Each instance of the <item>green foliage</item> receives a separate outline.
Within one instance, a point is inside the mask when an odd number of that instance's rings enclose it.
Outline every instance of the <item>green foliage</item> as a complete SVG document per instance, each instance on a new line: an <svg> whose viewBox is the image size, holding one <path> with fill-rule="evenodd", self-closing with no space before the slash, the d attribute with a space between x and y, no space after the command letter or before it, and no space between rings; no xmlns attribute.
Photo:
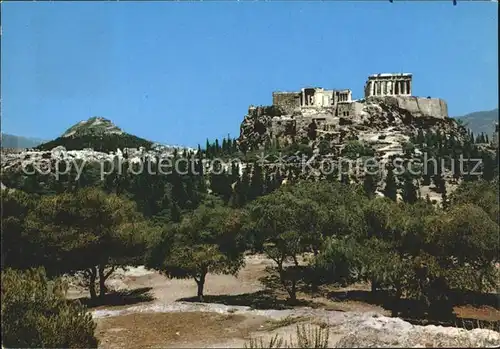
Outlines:
<svg viewBox="0 0 500 349"><path fill-rule="evenodd" d="M49 281L43 269L33 269L21 272L8 269L2 271L1 279L2 283L1 304L2 326L2 346L8 347L41 348L97 348L98 342L94 335L96 326L90 313L78 302L71 302L65 299L65 293L66 287L61 280Z"/></svg>
<svg viewBox="0 0 500 349"><path fill-rule="evenodd" d="M28 232L34 236L44 252L43 264L50 272L55 274L85 270L90 280L90 288L91 296L95 297L93 286L98 271L101 285L101 297L105 293L104 281L111 273L103 270L110 267L112 272L116 266L135 263L142 256L143 244L141 234L148 229L142 217L137 211L135 204L114 194L109 194L94 188L85 188L72 193L66 193L42 197L35 208L28 215L26 224Z"/></svg>
<svg viewBox="0 0 500 349"><path fill-rule="evenodd" d="M317 284L331 284L346 285L361 280L364 266L359 257L358 250L362 247L354 239L336 238L328 238L325 242L322 249L313 261L313 269L310 275L314 277Z"/></svg>
<svg viewBox="0 0 500 349"><path fill-rule="evenodd" d="M218 274L236 274L243 265L243 254L245 245L240 233L242 225L242 215L240 211L225 207L216 201L201 206L192 213L185 216L179 225L174 225L159 238L152 242L150 248L151 252L146 261L147 265L160 271L171 277L180 278L193 278L198 286L198 300L203 301L203 289L207 273Z"/></svg>
<svg viewBox="0 0 500 349"><path fill-rule="evenodd" d="M499 223L499 200L498 195L499 189L499 185L498 181L487 182L489 181L480 180L480 181L462 183L450 196L451 203L455 205L464 204L473 204L478 206L484 210L494 222Z"/></svg>
<svg viewBox="0 0 500 349"><path fill-rule="evenodd" d="M342 156L343 156L350 159L356 159L365 156L374 156L374 150L370 147L360 142L361 141L349 141L345 146L342 151Z"/></svg>
<svg viewBox="0 0 500 349"><path fill-rule="evenodd" d="M97 151L105 152L116 151L116 149L133 148L143 147L146 149L150 149L153 143L147 140L128 134L124 133L122 134L105 134L99 135L89 134L73 137L59 137L51 141L42 144L36 147L35 149L44 151L53 149L58 146L62 146L69 150L79 150L87 148L91 148Z"/></svg>
<svg viewBox="0 0 500 349"><path fill-rule="evenodd" d="M21 269L31 267L39 256L39 247L26 231L26 217L36 204L36 199L21 191L17 190L7 190L2 192L1 228L2 258L2 266Z"/></svg>
<svg viewBox="0 0 500 349"><path fill-rule="evenodd" d="M397 184L393 169L392 167L388 167L386 176L385 181L386 183L384 188L383 193L386 197L394 201L398 200L397 199Z"/></svg>

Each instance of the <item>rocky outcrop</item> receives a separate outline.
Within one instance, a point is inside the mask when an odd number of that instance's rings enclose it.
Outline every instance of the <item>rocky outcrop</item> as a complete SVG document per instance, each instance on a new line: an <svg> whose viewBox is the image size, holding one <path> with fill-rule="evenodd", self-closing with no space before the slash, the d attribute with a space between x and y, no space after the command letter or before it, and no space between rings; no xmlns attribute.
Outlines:
<svg viewBox="0 0 500 349"><path fill-rule="evenodd" d="M461 328L430 325L425 326L413 325L401 319L382 316L375 314L363 314L362 316L356 317L352 317L351 322L344 324L342 330L348 332L340 340L335 343L335 348L359 348L420 347L497 347L500 345L500 333L487 329L479 329L468 330Z"/></svg>
<svg viewBox="0 0 500 349"><path fill-rule="evenodd" d="M111 122L111 120L101 117L92 117L87 120L84 120L66 130L61 137L71 137L88 135L111 134L122 134L124 133L121 129Z"/></svg>
<svg viewBox="0 0 500 349"><path fill-rule="evenodd" d="M431 99L412 97L373 97L348 104L340 114L338 108L323 107L319 108L297 108L291 114L276 106L250 107L248 113L241 124L239 142L240 146L246 150L262 149L270 142L277 140L283 145L295 142L308 143L312 146L317 145L322 140L327 141L332 148L341 146L350 140L368 141L382 152L386 151L394 153L420 128L430 131L438 131L454 134L458 137L465 135L465 129L457 124L454 119L448 118L446 103L439 99Z"/></svg>

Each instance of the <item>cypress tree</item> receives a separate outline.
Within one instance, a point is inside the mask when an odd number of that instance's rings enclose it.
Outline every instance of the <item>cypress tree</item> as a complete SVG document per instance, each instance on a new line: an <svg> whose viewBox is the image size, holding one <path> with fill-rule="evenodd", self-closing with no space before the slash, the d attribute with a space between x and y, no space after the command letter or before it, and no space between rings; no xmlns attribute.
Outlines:
<svg viewBox="0 0 500 349"><path fill-rule="evenodd" d="M248 166L244 168L242 172L241 180L239 181L238 190L238 197L240 206L241 206L245 205L248 200L250 187L250 175L249 171Z"/></svg>
<svg viewBox="0 0 500 349"><path fill-rule="evenodd" d="M177 203L174 201L172 204L170 212L170 220L175 223L179 223L181 220L181 211Z"/></svg>
<svg viewBox="0 0 500 349"><path fill-rule="evenodd" d="M263 193L264 186L263 179L263 172L261 167L259 163L258 162L254 162L252 167L253 169L250 184L249 193L249 197L248 195L249 200L253 200L262 195Z"/></svg>
<svg viewBox="0 0 500 349"><path fill-rule="evenodd" d="M214 155L218 155L220 152L220 148L219 141L216 137L215 141L214 150Z"/></svg>
<svg viewBox="0 0 500 349"><path fill-rule="evenodd" d="M385 188L384 186L383 194L390 199L394 201L397 201L397 185L392 166L387 167L387 173L385 181L386 183Z"/></svg>
<svg viewBox="0 0 500 349"><path fill-rule="evenodd" d="M371 174L365 174L364 180L363 181L363 185L364 191L367 197L372 198L374 197L377 187L377 183L376 183L373 175Z"/></svg>
<svg viewBox="0 0 500 349"><path fill-rule="evenodd" d="M406 175L404 179L403 185L402 196L403 201L407 203L412 204L416 202L418 198L417 193L417 189L414 183L413 179L410 175Z"/></svg>

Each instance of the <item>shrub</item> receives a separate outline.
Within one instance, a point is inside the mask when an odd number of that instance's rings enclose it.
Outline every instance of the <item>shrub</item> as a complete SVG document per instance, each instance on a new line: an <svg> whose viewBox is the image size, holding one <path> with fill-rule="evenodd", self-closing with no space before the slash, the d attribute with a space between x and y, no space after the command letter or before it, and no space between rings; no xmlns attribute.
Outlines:
<svg viewBox="0 0 500 349"><path fill-rule="evenodd" d="M2 272L1 279L2 283L1 290L2 340L2 346L11 347L17 347L72 348L97 348L98 341L94 335L95 325L90 314L80 303L66 300L64 294L66 290L66 286L60 279L53 281L48 280L43 268L21 272L8 269Z"/></svg>

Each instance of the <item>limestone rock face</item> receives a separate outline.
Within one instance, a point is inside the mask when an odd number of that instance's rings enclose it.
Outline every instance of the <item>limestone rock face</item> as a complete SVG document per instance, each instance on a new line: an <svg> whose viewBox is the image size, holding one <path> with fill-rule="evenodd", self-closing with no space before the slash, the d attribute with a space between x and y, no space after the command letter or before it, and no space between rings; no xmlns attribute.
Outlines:
<svg viewBox="0 0 500 349"><path fill-rule="evenodd" d="M348 333L335 343L335 348L383 348L398 347L405 348L412 347L433 347L437 348L446 347L497 347L500 343L500 333L487 329L479 329L468 330L460 328L429 325L425 326L413 325L401 319L379 316L362 315L354 320L348 325L344 326L344 331L348 329Z"/></svg>
<svg viewBox="0 0 500 349"><path fill-rule="evenodd" d="M281 145L296 142L305 143L309 142L313 147L323 140L328 141L331 147L340 147L350 140L357 140L369 143L380 151L379 155L400 153L402 144L420 129L444 132L460 137L466 134L465 129L457 124L454 119L448 118L446 104L443 100L406 96L388 97L374 97L346 104L344 108L323 107L318 108L314 107L297 108L292 112L287 113L278 106L250 107L240 127L239 145L246 150L264 149L265 144L277 139Z"/></svg>
<svg viewBox="0 0 500 349"><path fill-rule="evenodd" d="M66 130L61 137L72 137L86 135L90 134L94 135L103 134L123 134L123 131L109 120L105 118L101 117L92 117L87 120L82 121Z"/></svg>

